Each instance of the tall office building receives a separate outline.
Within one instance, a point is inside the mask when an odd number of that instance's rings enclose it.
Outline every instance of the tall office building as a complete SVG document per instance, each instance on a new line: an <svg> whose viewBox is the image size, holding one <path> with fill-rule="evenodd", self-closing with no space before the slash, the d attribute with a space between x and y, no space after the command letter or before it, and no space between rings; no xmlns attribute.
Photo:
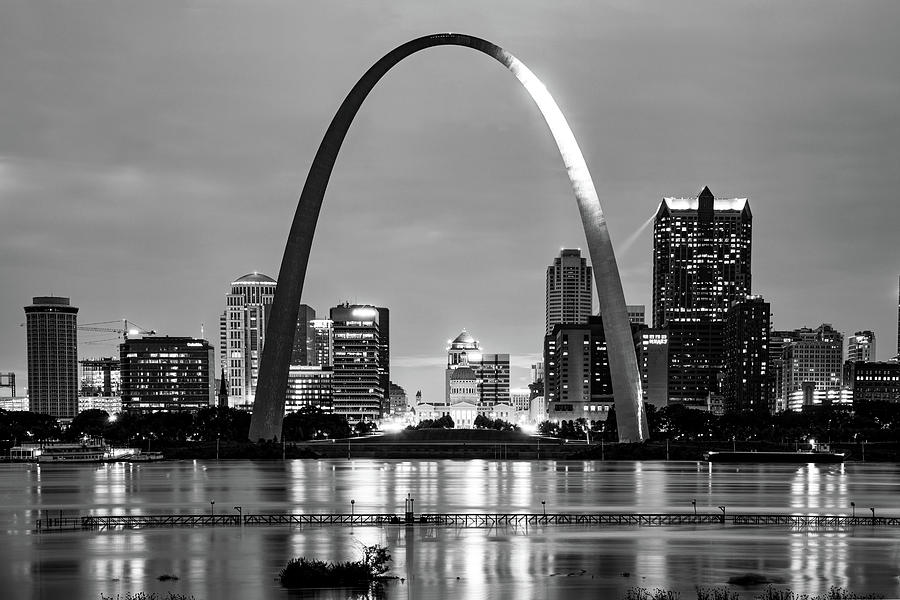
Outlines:
<svg viewBox="0 0 900 600"><path fill-rule="evenodd" d="M724 382L722 392L726 411L733 412L750 411L761 414L769 414L769 406L766 383L768 372L768 351L771 316L770 305L761 296L750 296L743 300L736 300L726 314L724 340L725 348Z"/></svg>
<svg viewBox="0 0 900 600"><path fill-rule="evenodd" d="M751 288L751 255L752 215L747 198L716 199L706 186L697 198L663 198L655 218L653 240L653 328L667 328L669 337L669 402L679 402L689 406L707 407L710 394L717 392L719 375L724 363L723 333L726 312L733 301L748 296Z"/></svg>
<svg viewBox="0 0 900 600"><path fill-rule="evenodd" d="M476 373L478 403L487 406L510 402L510 365L509 354L503 354L483 353L481 346L467 331L463 330L454 340L448 342L447 354L447 366L445 372L445 402L450 402L450 392L452 375L455 369L463 362Z"/></svg>
<svg viewBox="0 0 900 600"><path fill-rule="evenodd" d="M71 305L68 297L34 297L32 305L24 307L26 318L28 389L31 411L50 415L59 418L75 418L78 408L77 327L77 307Z"/></svg>
<svg viewBox="0 0 900 600"><path fill-rule="evenodd" d="M874 362L876 359L876 343L875 334L871 331L867 330L865 331L858 331L848 338L848 350L847 361L854 362L862 361L865 362Z"/></svg>
<svg viewBox="0 0 900 600"><path fill-rule="evenodd" d="M333 397L334 413L345 417L351 422L379 420L389 402L389 373L389 361L387 309L368 305L353 305L345 303L330 310L333 332Z"/></svg>
<svg viewBox="0 0 900 600"><path fill-rule="evenodd" d="M817 329L801 328L794 333L798 339L787 343L783 350L782 373L782 389L781 396L788 410L796 411L801 410L803 406L842 402L846 400L841 394L842 389L843 345L843 334L834 330L830 324L822 324Z"/></svg>
<svg viewBox="0 0 900 600"><path fill-rule="evenodd" d="M305 304L300 304L299 308L290 364L295 365L309 366L316 365L315 330L312 323L316 318L316 313L313 308Z"/></svg>
<svg viewBox="0 0 900 600"><path fill-rule="evenodd" d="M232 281L230 293L226 294L226 308L220 319L220 346L219 351L220 363L224 370L229 396L227 404L231 407L251 408L255 399L256 383L262 350L265 340L267 322L276 287L276 281L270 277L261 273L255 272Z"/></svg>
<svg viewBox="0 0 900 600"><path fill-rule="evenodd" d="M139 339L127 339L120 346L120 357L122 408L128 412L147 413L161 411L173 412L196 411L202 408L216 405L214 350L207 340L184 337L144 337Z"/></svg>
<svg viewBox="0 0 900 600"><path fill-rule="evenodd" d="M580 249L562 249L559 255L547 269L546 284L546 328L545 335L549 335L557 324L569 324L586 323L591 314L592 304L592 269L581 255Z"/></svg>

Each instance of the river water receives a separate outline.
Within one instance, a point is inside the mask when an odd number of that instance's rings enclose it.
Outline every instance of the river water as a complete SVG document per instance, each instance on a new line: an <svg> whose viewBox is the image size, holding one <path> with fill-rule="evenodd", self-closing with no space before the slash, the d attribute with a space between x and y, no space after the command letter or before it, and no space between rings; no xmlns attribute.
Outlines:
<svg viewBox="0 0 900 600"><path fill-rule="evenodd" d="M350 512L351 499L356 513L402 512L407 493L415 499L415 512L563 512L691 512L694 498L699 512L772 512L849 514L855 501L857 514L900 515L900 465L865 463L838 465L710 465L694 462L300 460L283 462L187 461L144 464L66 465L0 464L0 599L93 599L139 592L180 593L198 600L284 598L347 598L350 591L290 592L281 589L276 575L290 557L305 556L328 560L356 560L362 544L379 543L389 547L394 559L392 572L404 579L387 583L383 592L386 598L548 599L621 598L630 587L680 590L683 600L693 599L695 586L723 586L731 577L753 572L778 580L798 593L823 594L832 586L900 598L900 528L861 526L841 531L811 531L714 525L662 528L549 526L499 530L416 527L234 527L33 534L34 520L40 516L81 513L103 514L232 513L237 505L246 513L285 512ZM751 599L761 588L731 588ZM167 573L179 579L159 581Z"/></svg>

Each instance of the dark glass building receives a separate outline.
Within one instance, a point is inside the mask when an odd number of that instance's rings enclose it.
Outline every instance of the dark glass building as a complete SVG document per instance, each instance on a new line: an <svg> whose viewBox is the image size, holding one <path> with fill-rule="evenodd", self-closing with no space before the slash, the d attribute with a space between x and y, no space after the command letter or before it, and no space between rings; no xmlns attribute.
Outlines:
<svg viewBox="0 0 900 600"><path fill-rule="evenodd" d="M26 321L28 386L30 411L66 419L75 417L78 411L78 397L79 385L77 355L77 307L71 305L68 297L33 297L33 304L25 307Z"/></svg>
<svg viewBox="0 0 900 600"><path fill-rule="evenodd" d="M205 407L216 405L214 360L213 347L205 340L186 337L145 337L140 339L129 339L120 345L120 356L122 407L125 412L195 411Z"/></svg>
<svg viewBox="0 0 900 600"><path fill-rule="evenodd" d="M769 356L768 351L771 314L769 303L759 296L752 296L740 301L735 301L726 314L724 339L725 345L725 364L722 394L724 398L725 410L731 412L750 411L765 414L769 412L767 386L768 364Z"/></svg>
<svg viewBox="0 0 900 600"><path fill-rule="evenodd" d="M854 407L869 402L900 402L900 362L880 362L846 361L844 371L845 386L851 387Z"/></svg>
<svg viewBox="0 0 900 600"><path fill-rule="evenodd" d="M710 394L718 392L718 379L724 364L724 328L726 312L734 300L746 297L751 290L751 255L752 215L747 198L716 199L706 186L697 198L664 198L655 216L653 242L653 325L655 329L665 328L668 332L670 369L668 401L701 408L707 406Z"/></svg>

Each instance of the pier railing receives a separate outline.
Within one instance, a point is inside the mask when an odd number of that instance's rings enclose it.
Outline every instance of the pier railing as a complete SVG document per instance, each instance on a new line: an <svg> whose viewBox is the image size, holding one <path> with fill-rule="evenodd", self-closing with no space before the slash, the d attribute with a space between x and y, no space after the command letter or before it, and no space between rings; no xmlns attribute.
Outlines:
<svg viewBox="0 0 900 600"><path fill-rule="evenodd" d="M621 527L667 527L709 525L727 525L752 527L775 526L805 529L839 529L861 526L900 527L900 517L811 514L795 514L639 513L424 513L420 514L402 513L349 514L345 513L317 514L292 514L288 513L248 514L243 515L177 514L153 515L95 515L52 517L35 520L35 531L42 532L76 530L116 530L157 528L268 526L320 526L343 525L371 526L416 525L467 528L492 528L542 526Z"/></svg>

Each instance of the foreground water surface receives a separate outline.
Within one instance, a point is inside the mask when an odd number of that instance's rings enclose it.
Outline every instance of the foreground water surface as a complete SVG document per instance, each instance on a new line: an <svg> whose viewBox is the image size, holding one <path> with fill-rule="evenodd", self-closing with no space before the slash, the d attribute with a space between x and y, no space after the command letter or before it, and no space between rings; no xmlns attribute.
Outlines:
<svg viewBox="0 0 900 600"><path fill-rule="evenodd" d="M651 462L298 460L282 462L188 461L145 464L63 465L0 464L0 598L96 598L139 592L182 593L198 600L276 598L346 598L350 591L288 592L280 588L276 575L290 557L304 556L330 560L358 559L361 544L379 543L389 547L394 558L392 573L404 578L385 585L384 598L560 599L619 598L632 586L681 590L683 599L694 598L694 587L724 586L731 577L751 572L777 579L798 593L820 594L835 586L900 598L900 528L862 526L840 531L813 531L721 525L662 528L583 528L554 526L497 530L394 526L376 527L271 527L168 529L109 532L32 533L35 518L80 512L92 514L233 513L239 505L244 512L349 512L353 499L355 512L402 512L407 493L415 499L416 512L570 512L692 512L694 498L699 512L775 512L850 514L853 501L859 514L900 515L900 464L710 466L693 462ZM751 599L758 588L733 588ZM177 575L177 580L159 581L165 574Z"/></svg>

